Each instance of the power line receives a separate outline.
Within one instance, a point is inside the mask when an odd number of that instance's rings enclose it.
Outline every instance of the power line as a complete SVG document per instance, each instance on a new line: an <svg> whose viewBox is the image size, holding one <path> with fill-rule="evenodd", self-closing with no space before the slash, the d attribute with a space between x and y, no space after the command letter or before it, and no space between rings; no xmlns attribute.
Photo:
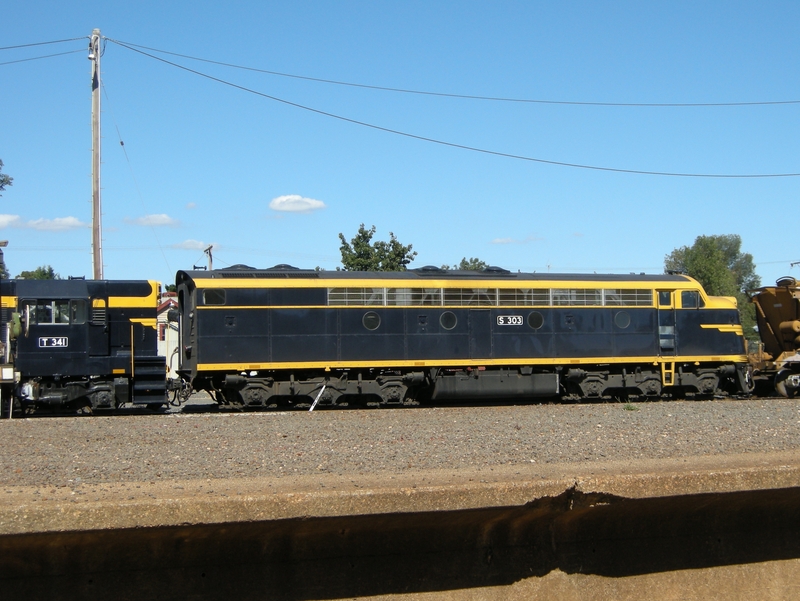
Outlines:
<svg viewBox="0 0 800 601"><path fill-rule="evenodd" d="M122 45L126 45L131 49L138 48L187 59L233 68L283 77L336 85L400 93L464 99L516 103L584 106L617 107L728 107L782 105L800 104L800 100L758 101L703 103L631 103L587 101L573 101L501 97L447 93L372 85L340 81L293 74L245 66L187 55L125 42L110 40Z"/></svg>
<svg viewBox="0 0 800 601"><path fill-rule="evenodd" d="M0 47L0 51L5 50L23 48L45 45L61 43L79 40L83 40L88 39L88 36L82 36L80 37L50 41L33 43L11 46L4 47Z"/></svg>
<svg viewBox="0 0 800 601"><path fill-rule="evenodd" d="M107 102L106 104L109 108L110 113L115 126L119 143L126 160L130 173L134 183L141 206L147 213L142 193L135 174L123 140L110 103L105 83L101 80L101 86ZM154 239L168 270L172 270L165 253L162 245L153 225L151 223L149 226Z"/></svg>
<svg viewBox="0 0 800 601"><path fill-rule="evenodd" d="M49 58L82 52L86 52L85 49L81 49L77 50L69 51L64 52L34 57L29 58L10 61L0 63L0 66L30 61L44 59Z"/></svg>
<svg viewBox="0 0 800 601"><path fill-rule="evenodd" d="M692 178L752 179L763 178L798 177L800 173L748 174L714 174L671 172L640 170L608 167L567 162L544 159L496 151L440 140L368 123L317 109L270 95L224 80L153 55L111 38L106 38L110 41L130 50L179 69L240 90L290 106L349 123L409 138L459 149L490 155L551 165L599 171L632 174Z"/></svg>

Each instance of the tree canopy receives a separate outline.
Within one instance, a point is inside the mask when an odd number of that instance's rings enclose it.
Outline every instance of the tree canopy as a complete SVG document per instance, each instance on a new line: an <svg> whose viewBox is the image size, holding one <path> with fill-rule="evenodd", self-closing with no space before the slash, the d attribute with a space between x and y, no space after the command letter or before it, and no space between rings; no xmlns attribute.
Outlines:
<svg viewBox="0 0 800 601"><path fill-rule="evenodd" d="M362 222L355 237L349 243L342 233L338 234L341 242L342 269L346 271L405 271L418 253L412 250L412 245L402 245L391 231L390 240L371 242L377 228L373 225L370 229L366 229Z"/></svg>
<svg viewBox="0 0 800 601"><path fill-rule="evenodd" d="M2 169L4 165L3 161L0 158L0 192L4 191L5 188L12 185L13 181L13 178L6 174L2 174Z"/></svg>
<svg viewBox="0 0 800 601"><path fill-rule="evenodd" d="M62 279L59 274L55 272L52 266L48 265L38 267L32 271L24 271L15 277L19 279L54 280Z"/></svg>
<svg viewBox="0 0 800 601"><path fill-rule="evenodd" d="M741 252L741 236L734 234L729 235L698 236L693 245L677 248L664 258L665 271L676 271L686 273L700 282L709 295L736 296L746 337L752 339L757 337L754 330L755 320L754 306L749 302L748 291L758 288L761 284L761 278L756 274L752 254Z"/></svg>
<svg viewBox="0 0 800 601"><path fill-rule="evenodd" d="M477 258L472 257L468 259L465 257L459 262L461 263L452 266L446 265L442 265L442 269L447 270L454 269L452 270L471 271L482 271L488 267L487 263Z"/></svg>

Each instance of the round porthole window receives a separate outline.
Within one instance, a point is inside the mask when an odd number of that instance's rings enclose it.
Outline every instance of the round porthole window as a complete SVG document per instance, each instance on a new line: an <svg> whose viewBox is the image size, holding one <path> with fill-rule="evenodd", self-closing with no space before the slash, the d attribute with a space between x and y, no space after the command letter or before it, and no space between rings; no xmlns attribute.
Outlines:
<svg viewBox="0 0 800 601"><path fill-rule="evenodd" d="M630 314L624 311L619 311L614 317L614 321L617 327L621 329L627 328L631 322Z"/></svg>
<svg viewBox="0 0 800 601"><path fill-rule="evenodd" d="M528 315L528 324L532 329L537 330L541 328L544 324L544 317L540 312L534 311Z"/></svg>
<svg viewBox="0 0 800 601"><path fill-rule="evenodd" d="M457 324L457 318L455 314L450 311L446 311L441 314L440 319L440 324L443 329L448 330L452 330Z"/></svg>
<svg viewBox="0 0 800 601"><path fill-rule="evenodd" d="M380 317L377 313L373 311L369 311L363 316L362 321L365 328L369 330L376 330L380 325L381 321Z"/></svg>

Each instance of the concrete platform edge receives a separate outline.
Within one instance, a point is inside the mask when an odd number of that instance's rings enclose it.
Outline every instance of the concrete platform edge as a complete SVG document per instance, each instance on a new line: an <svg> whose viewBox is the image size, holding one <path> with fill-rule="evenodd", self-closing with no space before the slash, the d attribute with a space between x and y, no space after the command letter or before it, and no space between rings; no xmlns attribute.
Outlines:
<svg viewBox="0 0 800 601"><path fill-rule="evenodd" d="M483 470L413 471L401 474L329 474L232 479L110 483L72 482L68 485L29 487L0 485L0 535L97 530L278 520L307 517L324 517L438 511L452 511L490 507L518 506L548 496L555 496L572 487L583 492L601 492L629 498L670 497L697 494L800 487L800 452L676 458L672 459L558 464L505 465Z"/></svg>

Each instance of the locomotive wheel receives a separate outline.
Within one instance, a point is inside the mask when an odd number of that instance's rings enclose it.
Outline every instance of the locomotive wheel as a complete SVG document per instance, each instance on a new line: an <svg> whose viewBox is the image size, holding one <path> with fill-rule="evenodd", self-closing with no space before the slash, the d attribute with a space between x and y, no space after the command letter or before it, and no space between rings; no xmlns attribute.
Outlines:
<svg viewBox="0 0 800 601"><path fill-rule="evenodd" d="M791 370L784 369L779 371L778 372L775 377L775 388L780 395L786 398L794 398L798 392L797 388L791 385L788 381L793 374Z"/></svg>
<svg viewBox="0 0 800 601"><path fill-rule="evenodd" d="M381 403L385 405L392 404L401 404L405 397L407 389L404 385L397 383L390 383L381 387L380 392Z"/></svg>

